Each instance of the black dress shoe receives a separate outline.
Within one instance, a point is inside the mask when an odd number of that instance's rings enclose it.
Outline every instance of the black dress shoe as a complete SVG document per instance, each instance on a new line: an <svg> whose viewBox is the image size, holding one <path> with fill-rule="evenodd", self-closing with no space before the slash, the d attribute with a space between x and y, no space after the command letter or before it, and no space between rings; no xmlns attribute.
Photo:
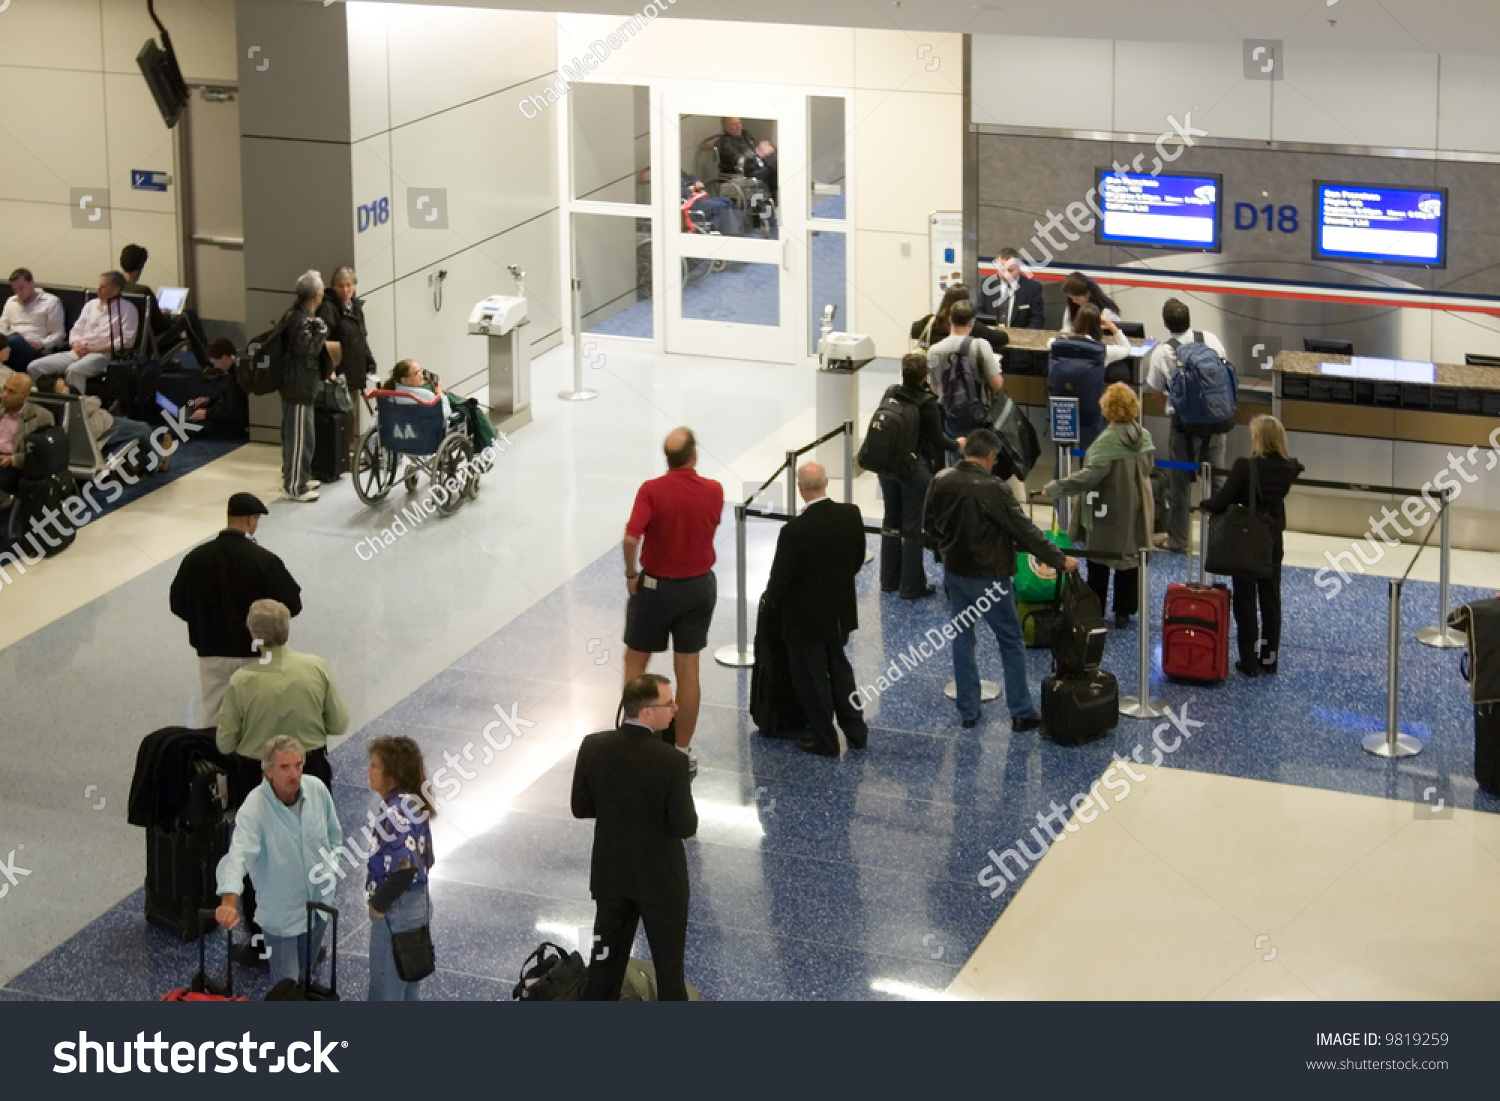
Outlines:
<svg viewBox="0 0 1500 1101"><path fill-rule="evenodd" d="M1022 732L1040 728L1042 721L1040 714L1035 712L1029 715L1012 719L1011 728L1013 732Z"/></svg>
<svg viewBox="0 0 1500 1101"><path fill-rule="evenodd" d="M1121 630L1129 628L1131 616L1123 614L1115 614L1115 628Z"/></svg>
<svg viewBox="0 0 1500 1101"><path fill-rule="evenodd" d="M886 586L882 585L880 591L883 593L894 593L899 591L899 586Z"/></svg>
<svg viewBox="0 0 1500 1101"><path fill-rule="evenodd" d="M837 757L841 754L838 748L829 749L819 742L810 737L797 738L797 747L806 752L825 757Z"/></svg>
<svg viewBox="0 0 1500 1101"><path fill-rule="evenodd" d="M1254 678L1258 675L1260 667L1252 661L1239 660L1235 662L1235 667L1240 673L1248 678Z"/></svg>
<svg viewBox="0 0 1500 1101"><path fill-rule="evenodd" d="M1278 671L1278 666L1277 662L1263 663L1259 666L1259 671L1261 675L1276 675Z"/></svg>
<svg viewBox="0 0 1500 1101"><path fill-rule="evenodd" d="M845 738L850 748L857 749L862 749L866 747L868 740L868 727L865 726L861 728L857 728L852 732L848 730L844 731Z"/></svg>
<svg viewBox="0 0 1500 1101"><path fill-rule="evenodd" d="M964 729L972 729L977 725L978 719L961 719L961 727Z"/></svg>

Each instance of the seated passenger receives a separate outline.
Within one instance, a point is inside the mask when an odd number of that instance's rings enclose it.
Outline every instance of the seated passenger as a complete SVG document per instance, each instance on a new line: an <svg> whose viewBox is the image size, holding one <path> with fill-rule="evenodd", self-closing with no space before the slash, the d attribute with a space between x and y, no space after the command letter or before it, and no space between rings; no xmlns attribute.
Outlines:
<svg viewBox="0 0 1500 1101"><path fill-rule="evenodd" d="M723 131L699 143L701 149L716 148L721 173L727 176L748 176L763 168L763 163L757 151L758 143L743 127L739 117L726 117L721 119Z"/></svg>
<svg viewBox="0 0 1500 1101"><path fill-rule="evenodd" d="M218 338L209 343L207 350L210 364L203 377L208 380L222 377L226 379L224 390L216 397L203 396L191 399L186 406L188 422L202 425L202 439L242 439L247 433L249 420L248 397L234 374L233 369L237 354L233 343L226 338Z"/></svg>
<svg viewBox="0 0 1500 1101"><path fill-rule="evenodd" d="M950 315L954 304L959 301L967 302L973 307L970 289L964 284L955 282L947 289L936 312L924 316L913 323L910 330L910 337L918 349L926 350L950 336ZM1010 340L1006 332L979 321L976 316L971 332L973 336L986 341L997 356Z"/></svg>
<svg viewBox="0 0 1500 1101"><path fill-rule="evenodd" d="M62 348L67 337L63 305L57 297L37 287L29 269L17 268L9 278L12 295L5 303L0 315L0 362L15 370L25 370L34 359Z"/></svg>
<svg viewBox="0 0 1500 1101"><path fill-rule="evenodd" d="M150 286L142 283L141 279L149 254L142 245L128 243L122 250L120 257L121 271L125 277L124 293L143 294L149 296L149 325L158 342L158 347L164 355L173 351L185 340L189 343L199 367L207 367L209 358L201 325L195 312L185 308L175 316L165 316L157 308L154 292Z"/></svg>
<svg viewBox="0 0 1500 1101"><path fill-rule="evenodd" d="M739 236L742 232L741 215L732 199L709 195L701 180L687 173L683 173L681 193L685 230L692 231L688 218L689 211L700 212L707 217L719 234L729 236Z"/></svg>
<svg viewBox="0 0 1500 1101"><path fill-rule="evenodd" d="M384 388L426 397L435 394L441 399L445 421L451 421L455 413L461 416L475 452L488 448L499 436L488 416L475 398L454 400L444 393L436 375L426 371L413 360L402 360L395 365L392 375Z"/></svg>
<svg viewBox="0 0 1500 1101"><path fill-rule="evenodd" d="M25 372L13 372L6 379L0 390L0 503L9 504L8 496L15 493L20 483L27 436L31 431L54 424L51 413L28 400L32 389L32 379Z"/></svg>
<svg viewBox="0 0 1500 1101"><path fill-rule="evenodd" d="M761 162L761 167L748 174L753 178L763 181L774 196L779 190L778 166L776 150L769 141L762 140L756 147L756 153Z"/></svg>
<svg viewBox="0 0 1500 1101"><path fill-rule="evenodd" d="M103 375L113 354L134 348L139 321L137 309L132 303L118 300L126 284L125 276L116 270L100 274L97 297L86 303L69 336L70 350L36 358L26 368L33 380L58 371L64 372L69 386L79 393L85 392L89 379Z"/></svg>
<svg viewBox="0 0 1500 1101"><path fill-rule="evenodd" d="M143 456L138 450L139 445L148 443L153 428L145 422L113 415L103 408L101 400L93 396L84 395L81 401L88 428L103 455L126 447L136 453L129 457L131 463L142 470ZM71 393L62 373L54 373L43 377L35 386L39 393L66 395ZM170 466L171 452L160 458L160 469L164 471Z"/></svg>

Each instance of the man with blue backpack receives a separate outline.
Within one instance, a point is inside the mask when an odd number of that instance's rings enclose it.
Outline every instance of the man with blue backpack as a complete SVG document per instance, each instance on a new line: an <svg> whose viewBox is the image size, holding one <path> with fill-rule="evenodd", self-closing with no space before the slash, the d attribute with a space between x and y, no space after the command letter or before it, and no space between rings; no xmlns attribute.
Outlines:
<svg viewBox="0 0 1500 1101"><path fill-rule="evenodd" d="M968 300L960 300L952 304L950 315L950 335L932 346L927 353L932 386L943 408L945 434L956 439L989 424L991 394L1001 391L1004 384L999 361L988 342L973 337L975 314L973 305ZM948 466L958 462L957 452L950 452Z"/></svg>
<svg viewBox="0 0 1500 1101"><path fill-rule="evenodd" d="M1145 384L1150 388L1167 395L1166 411L1170 419L1169 456L1172 461L1212 464L1216 469L1225 466L1226 435L1234 428L1238 380L1222 343L1214 333L1192 329L1189 308L1179 300L1169 297L1161 314L1171 337L1152 351ZM1197 475L1186 471L1169 471L1168 519L1166 539L1158 538L1158 547L1174 553L1186 553L1190 542L1189 523L1191 486Z"/></svg>

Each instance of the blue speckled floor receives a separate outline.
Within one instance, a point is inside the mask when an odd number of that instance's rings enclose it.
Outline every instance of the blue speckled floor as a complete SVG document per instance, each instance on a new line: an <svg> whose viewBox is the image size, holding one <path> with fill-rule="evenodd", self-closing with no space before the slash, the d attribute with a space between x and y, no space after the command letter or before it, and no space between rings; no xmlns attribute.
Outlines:
<svg viewBox="0 0 1500 1101"><path fill-rule="evenodd" d="M1150 724L1123 719L1112 740L1069 749L1010 732L1002 705L988 704L979 728L963 732L941 690L952 671L947 652L905 677L872 708L870 747L833 761L755 734L744 711L750 674L706 662L696 790L703 826L689 848L693 895L688 943L688 975L710 999L856 999L878 997L892 983L941 992L998 918L1012 891L993 902L974 880L989 848L1025 833L1050 803L1088 788L1116 751L1151 759ZM454 803L449 823L468 839L441 847L433 891L440 971L423 987L427 998L505 1000L520 963L537 942L592 921L586 878L592 824L572 820L567 804L575 732L610 721L619 673L592 654L616 649L623 601L615 552L601 558L334 751L335 795L346 830L363 821L372 796L364 789L362 747L379 734L405 733L421 742L431 769L478 737L496 702L519 700L536 723L505 763L533 765L534 782L502 794L482 777ZM1408 637L1436 617L1436 587L1415 582L1407 591L1402 724L1427 744L1421 756L1393 765L1362 753L1359 737L1384 726L1385 580L1357 577L1335 601L1325 601L1308 571L1288 569L1283 586L1287 611L1280 677L1200 688L1153 681L1154 690L1205 724L1166 762L1169 766L1407 800L1436 781L1458 806L1500 812L1500 801L1474 789L1470 713L1455 651L1431 651ZM144 924L137 892L0 990L0 998L154 999L192 975L197 951ZM855 637L852 660L862 684L945 614L937 598L911 604L877 591L872 564L859 578L863 628ZM368 929L357 883L341 887L343 996L364 996ZM733 641L732 525L720 530L721 601L709 648ZM1111 632L1106 661L1127 694L1134 689L1135 631ZM1181 557L1157 556L1153 606L1185 566ZM760 522L751 527L752 558L767 555L776 529ZM994 644L986 637L980 649L983 675L999 679ZM264 972L240 975L241 993L263 995ZM1035 684L1048 671L1050 658L1035 650L1028 655ZM222 965L222 939L213 939L210 969ZM1489 593L1457 590L1455 603Z"/></svg>

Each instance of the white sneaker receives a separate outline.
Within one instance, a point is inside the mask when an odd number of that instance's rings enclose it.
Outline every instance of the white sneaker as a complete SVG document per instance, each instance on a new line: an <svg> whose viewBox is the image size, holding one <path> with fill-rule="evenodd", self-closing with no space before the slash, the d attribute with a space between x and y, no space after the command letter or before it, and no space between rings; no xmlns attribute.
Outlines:
<svg viewBox="0 0 1500 1101"><path fill-rule="evenodd" d="M310 479L307 484L308 490L314 490L319 489L322 483L318 480L314 479Z"/></svg>
<svg viewBox="0 0 1500 1101"><path fill-rule="evenodd" d="M290 496L290 500L295 502L306 503L317 501L320 495L315 489L309 489L302 494Z"/></svg>

